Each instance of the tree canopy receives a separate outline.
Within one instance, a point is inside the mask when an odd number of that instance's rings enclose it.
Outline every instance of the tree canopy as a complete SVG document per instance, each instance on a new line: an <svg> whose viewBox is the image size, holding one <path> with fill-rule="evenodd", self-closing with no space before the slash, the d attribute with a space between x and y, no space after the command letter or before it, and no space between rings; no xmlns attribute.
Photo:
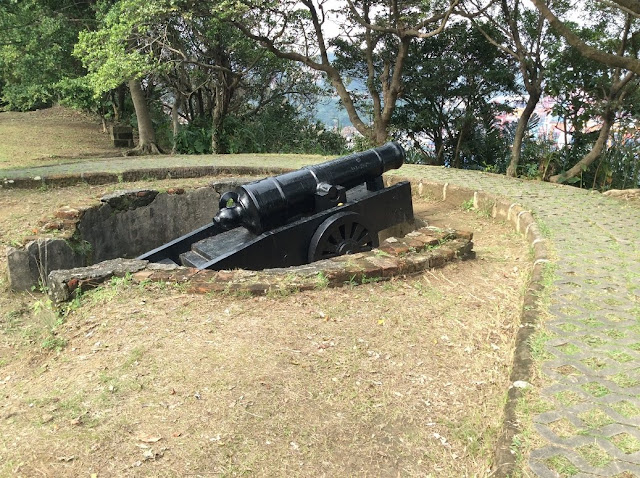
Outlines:
<svg viewBox="0 0 640 478"><path fill-rule="evenodd" d="M333 98L344 109L359 138L353 147L373 146L394 138L404 141L415 161L458 167L471 167L562 182L576 181L598 187L638 183L639 160L632 150L638 141L638 89L640 37L640 3L636 0L586 1L578 10L568 1L476 0L241 0L7 0L0 4L0 103L4 109L29 110L60 102L100 114L105 122L130 122L140 133L138 152L155 153L162 149L177 152L313 151L338 153L346 147L344 137L314 119L314 105L323 98Z"/></svg>

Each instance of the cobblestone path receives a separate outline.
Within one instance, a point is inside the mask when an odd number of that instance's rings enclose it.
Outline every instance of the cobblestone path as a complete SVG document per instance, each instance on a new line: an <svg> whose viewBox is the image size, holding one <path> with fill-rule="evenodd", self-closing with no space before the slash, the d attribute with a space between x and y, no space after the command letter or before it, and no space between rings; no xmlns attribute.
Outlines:
<svg viewBox="0 0 640 478"><path fill-rule="evenodd" d="M538 182L517 180L480 172L405 165L398 174L442 183L446 183L502 196L520 204L533 213L554 254L555 274L549 305L550 319L543 323L548 336L543 371L547 378L541 395L550 405L547 411L534 417L535 428L547 442L532 451L528 463L533 474L542 477L640 477L640 206L617 201L581 189ZM166 158L159 163L157 158L136 158L131 160L100 161L99 167L102 171L169 166L170 160ZM84 166L75 163L72 167L39 168L37 172L41 176L86 170ZM182 157L176 166L195 166L207 164L207 157L192 159ZM25 176L13 170L8 176ZM298 166L275 163L271 166ZM223 162L216 157L215 164Z"/></svg>
<svg viewBox="0 0 640 478"><path fill-rule="evenodd" d="M549 443L532 451L529 462L532 472L541 477L573 476L640 477L640 313L640 205L624 203L581 189L538 182L511 180L504 177L469 171L429 168L421 175L433 181L444 182L505 196L531 210L549 241L554 253L555 275L549 311L553 317L544 323L550 339L546 344L546 359L543 364L543 372L550 379L541 394L551 405L550 410L535 417L535 428Z"/></svg>

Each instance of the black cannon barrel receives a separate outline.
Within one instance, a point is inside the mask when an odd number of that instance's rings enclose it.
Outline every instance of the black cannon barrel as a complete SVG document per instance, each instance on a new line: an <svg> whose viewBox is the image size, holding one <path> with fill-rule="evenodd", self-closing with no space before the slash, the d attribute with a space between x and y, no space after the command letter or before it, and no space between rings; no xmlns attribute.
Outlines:
<svg viewBox="0 0 640 478"><path fill-rule="evenodd" d="M390 142L380 147L342 157L295 171L253 182L235 189L234 205L229 208L222 208L215 220L227 228L241 225L255 233L260 233L284 224L292 218L307 213L313 212L315 193L324 185L340 186L349 189L377 178L387 171L401 167L405 158L405 151L397 142Z"/></svg>

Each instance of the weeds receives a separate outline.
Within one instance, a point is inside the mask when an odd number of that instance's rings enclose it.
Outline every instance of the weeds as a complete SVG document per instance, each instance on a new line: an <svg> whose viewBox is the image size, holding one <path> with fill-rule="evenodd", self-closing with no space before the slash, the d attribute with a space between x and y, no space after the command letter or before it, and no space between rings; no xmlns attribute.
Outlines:
<svg viewBox="0 0 640 478"><path fill-rule="evenodd" d="M35 301L32 305L33 315L41 319L40 327L36 326L27 332L31 337L32 340L39 340L41 349L52 351L61 351L67 344L67 340L62 337L58 336L58 329L63 325L66 314L64 308L57 308L48 296L46 299L42 299Z"/></svg>
<svg viewBox="0 0 640 478"><path fill-rule="evenodd" d="M384 279L381 277L368 277L365 275L364 274L361 278L361 284L367 284L376 283L381 281Z"/></svg>
<svg viewBox="0 0 640 478"><path fill-rule="evenodd" d="M324 289L328 287L330 281L326 275L323 271L319 271L321 272L318 272L315 278L316 288L319 289Z"/></svg>
<svg viewBox="0 0 640 478"><path fill-rule="evenodd" d="M466 211L470 211L474 209L474 202L473 198L470 198L462 203L461 208L462 210Z"/></svg>

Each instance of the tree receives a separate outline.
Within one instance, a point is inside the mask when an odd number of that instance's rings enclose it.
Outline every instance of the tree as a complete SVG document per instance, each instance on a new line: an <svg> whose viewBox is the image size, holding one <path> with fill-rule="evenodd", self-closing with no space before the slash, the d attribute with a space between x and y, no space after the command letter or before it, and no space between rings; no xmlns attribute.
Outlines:
<svg viewBox="0 0 640 478"><path fill-rule="evenodd" d="M549 32L543 15L534 10L529 9L519 0L501 0L495 9L485 9L484 18L500 35L499 37L489 31L476 21L475 25L485 36L490 42L514 58L518 64L522 83L528 95L525 107L518 119L511 150L510 162L506 172L507 176L517 176L518 167L529 122L539 101L543 94L545 74L545 63L548 57L547 52L549 47L557 41Z"/></svg>
<svg viewBox="0 0 640 478"><path fill-rule="evenodd" d="M132 80L138 80L144 85L152 83L163 90L160 95L171 112L175 150L181 129L180 124L185 121L209 132L212 151L218 153L227 152L227 146L223 136L225 119L230 114L253 114L272 101L281 101L288 95L298 95L318 90L307 77L304 70L296 69L265 50L259 48L223 19L236 9L214 1L119 0L101 17L101 26L97 31L83 32L77 51L89 70L88 79L96 92L105 91L125 82L133 86ZM146 152L154 152L155 140L140 131L141 143L139 147ZM135 102L139 126L143 126L140 119L150 115L141 110L146 105L138 94ZM153 129L146 128L150 135Z"/></svg>
<svg viewBox="0 0 640 478"><path fill-rule="evenodd" d="M157 144L148 104L142 88L143 79L161 69L161 63L157 57L144 51L147 45L139 41L133 33L150 29L149 19L163 12L168 7L160 2L137 0L120 0L111 5L103 3L103 9L97 13L98 28L94 30L85 30L80 33L74 52L81 60L89 72L86 77L88 83L97 95L119 88L123 84L128 84L138 122L139 144L130 154L157 154L160 150Z"/></svg>
<svg viewBox="0 0 640 478"><path fill-rule="evenodd" d="M573 131L573 144L567 146L566 156L569 160L565 165L568 169L550 177L550 182L565 182L582 174L604 153L614 125L626 116L632 116L637 113L638 90L639 86L638 77L633 71L624 70L618 67L610 67L589 57L583 55L582 51L572 46L562 46L553 52L550 68L549 93L561 100L556 106L556 113L570 120ZM621 57L632 41L632 15L628 13L621 15L594 8L590 17L593 24L580 28L572 24L573 34L582 40L602 49L606 46ZM590 120L596 120L599 124L594 133L589 133L586 128ZM579 146L585 143L589 145L580 158L571 152L576 149L580 155ZM596 137L590 140L589 136Z"/></svg>
<svg viewBox="0 0 640 478"><path fill-rule="evenodd" d="M279 59L265 49L256 49L255 44L227 23L212 19L203 4L198 4L195 10L190 12L181 11L179 19L170 20L180 25L179 31L161 39L163 62L171 65L171 69L163 72L163 80L172 87L174 97L188 102L195 101L197 113L185 115L190 121L205 119L211 124L211 150L217 154L229 151L224 136L226 117L231 114L245 116L254 115L271 102L280 102L290 98L304 99L315 96L319 89L306 69L297 68L290 62Z"/></svg>
<svg viewBox="0 0 640 478"><path fill-rule="evenodd" d="M92 1L71 0L47 1L39 0L1 1L0 6L0 93L5 108L24 111L51 105L59 96L57 85L62 79L82 76L81 64L70 55L80 29L93 19Z"/></svg>
<svg viewBox="0 0 640 478"><path fill-rule="evenodd" d="M452 0L444 5L440 2L429 3L371 0L334 2L335 7L329 9L327 0L286 0L277 2L247 1L248 11L240 18L233 20L233 24L247 36L262 45L278 57L300 63L323 74L340 99L354 127L372 144L383 144L389 137L392 116L403 89L402 75L412 41L418 38L427 38L442 32L459 0ZM355 75L363 80L370 100L370 122L362 117L368 112L358 108L358 92L348 88L349 78ZM354 61L340 63L331 58L330 47L335 47L351 56ZM338 40L327 29L328 21L337 21L342 28Z"/></svg>
<svg viewBox="0 0 640 478"><path fill-rule="evenodd" d="M495 128L495 115L505 107L489 101L497 95L517 91L513 59L493 45L476 29L469 30L469 24L460 22L449 25L445 31L436 37L416 41L411 47L405 70L405 87L402 104L398 106L394 126L411 138L415 146L422 150L429 164L449 165L455 167L463 167L495 165L506 149L499 130ZM425 151L422 143L425 136L433 145L433 152Z"/></svg>

